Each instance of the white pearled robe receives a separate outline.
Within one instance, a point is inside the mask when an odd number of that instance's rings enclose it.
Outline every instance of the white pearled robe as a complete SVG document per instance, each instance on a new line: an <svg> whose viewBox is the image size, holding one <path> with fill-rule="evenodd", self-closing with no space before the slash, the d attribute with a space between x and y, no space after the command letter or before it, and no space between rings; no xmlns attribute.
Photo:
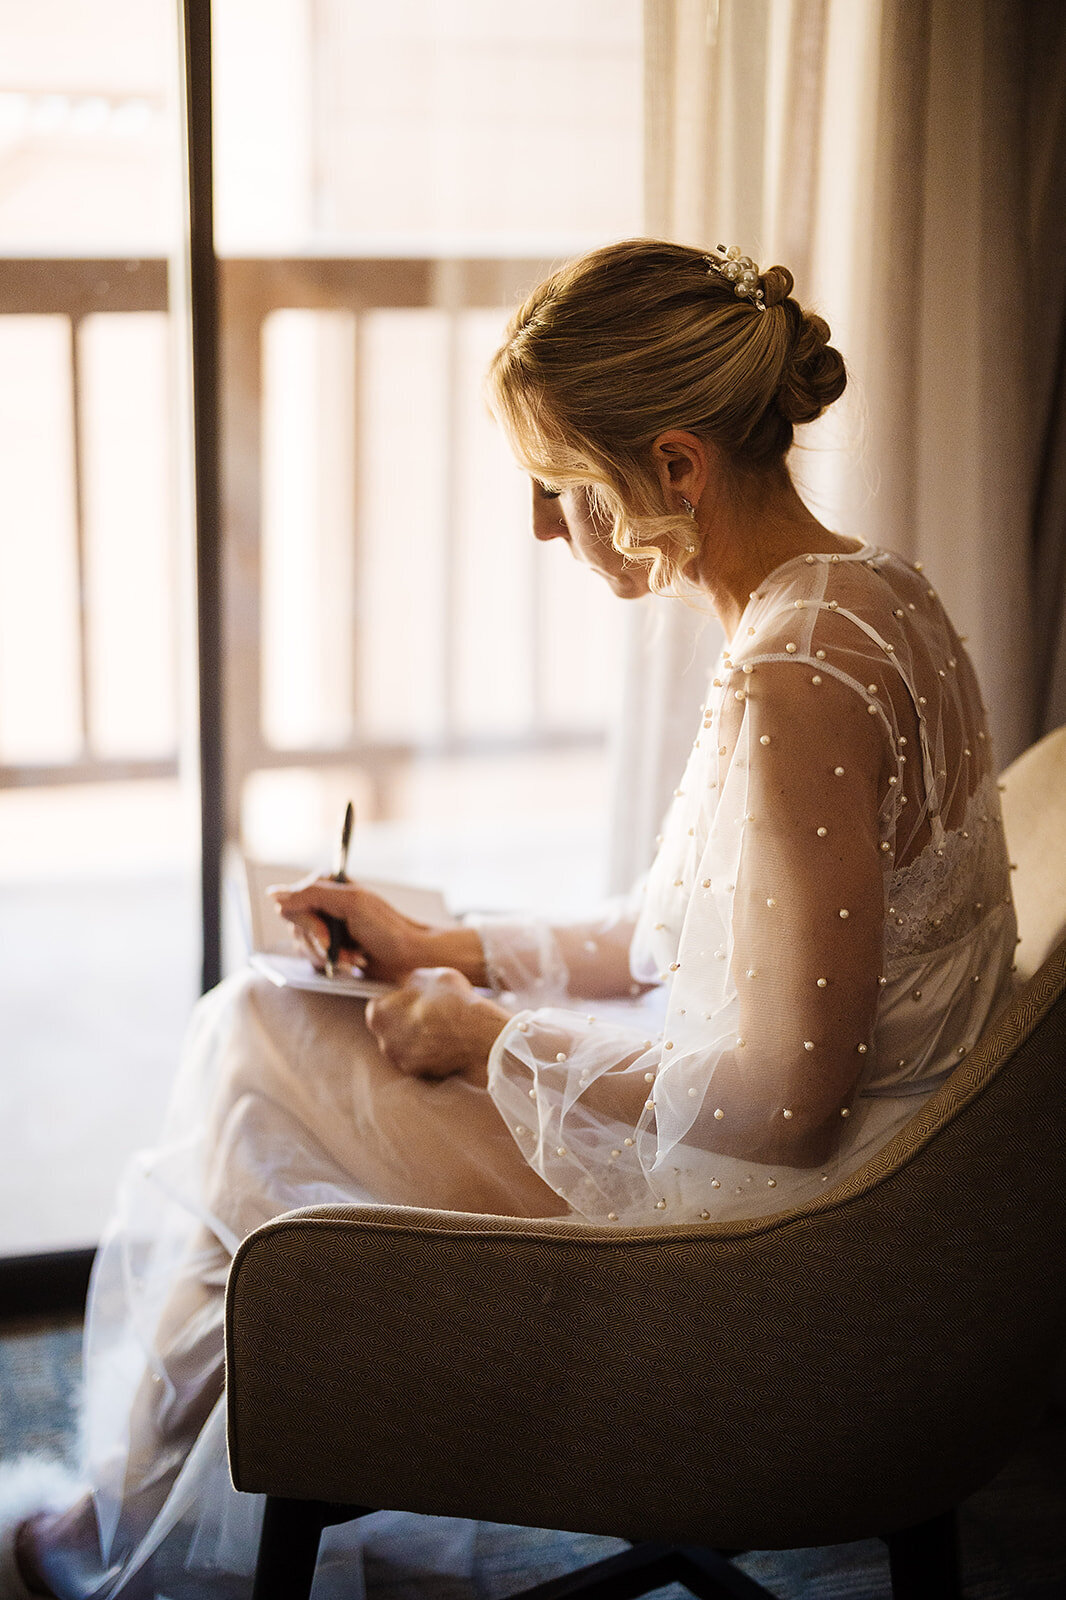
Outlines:
<svg viewBox="0 0 1066 1600"><path fill-rule="evenodd" d="M356 1006L344 999L277 990L249 973L228 981L198 1006L160 1145L132 1162L96 1265L86 1330L85 1472L93 1497L84 1519L52 1540L45 1570L63 1600L171 1594L170 1575L203 1574L203 1589L253 1567L258 1504L228 1487L221 1394L223 1291L232 1250L257 1223L301 1204L370 1200L539 1217L572 1209L596 1222L714 1220L786 1209L859 1162L904 1122L971 1044L1008 987L1015 930L992 758L976 683L959 641L920 572L865 546L851 558L804 557L774 572L751 602L719 667L643 893L571 928L478 918L494 980L523 1004L491 1053L489 1093L457 1077L433 1084L402 1075L383 1062ZM316 1593L358 1596L363 1547L456 1574L470 1570L471 1528L427 1519L378 1516L328 1535L332 1569L316 1580ZM632 1081L633 1115L621 1121L595 1099L613 1075ZM813 1167L801 1145L819 1118L833 1127L832 1149ZM582 975L593 993L620 976L621 1000L586 1004L569 991Z"/></svg>
<svg viewBox="0 0 1066 1600"><path fill-rule="evenodd" d="M959 1061L1008 992L1016 929L992 753L978 687L961 641L920 569L864 544L848 556L801 556L773 572L750 601L715 673L688 763L670 808L639 907L583 928L550 930L483 918L479 925L497 984L534 999L500 1036L490 1062L490 1091L526 1160L580 1214L596 1222L716 1221L788 1210L854 1168L894 1134ZM583 965L629 936L633 980L658 987L629 1018L623 1005L577 1012L567 994L567 951L581 949ZM619 1116L617 1087L600 1081L618 1073L634 1079L628 1117Z"/></svg>

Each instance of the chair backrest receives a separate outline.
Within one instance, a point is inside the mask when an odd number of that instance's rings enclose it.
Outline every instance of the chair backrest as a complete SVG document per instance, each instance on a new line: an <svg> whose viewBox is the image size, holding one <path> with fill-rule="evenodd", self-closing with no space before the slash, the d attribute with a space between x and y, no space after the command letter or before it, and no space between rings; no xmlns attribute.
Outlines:
<svg viewBox="0 0 1066 1600"><path fill-rule="evenodd" d="M1016 863L1013 887L1021 939L1017 955L1019 979L1028 980L1066 934L1066 727L1061 727L1027 750L1002 774L1004 824L1012 862Z"/></svg>

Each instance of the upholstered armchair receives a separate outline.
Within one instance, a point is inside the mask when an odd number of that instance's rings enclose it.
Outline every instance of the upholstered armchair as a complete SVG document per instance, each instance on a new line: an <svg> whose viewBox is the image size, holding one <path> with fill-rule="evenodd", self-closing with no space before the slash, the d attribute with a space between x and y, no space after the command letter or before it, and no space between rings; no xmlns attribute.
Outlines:
<svg viewBox="0 0 1066 1600"><path fill-rule="evenodd" d="M256 1600L306 1598L322 1526L379 1507L618 1535L638 1548L588 1571L589 1593L636 1596L677 1577L701 1596L765 1596L726 1554L882 1537L888 1541L895 1600L959 1596L953 1513L959 1502L998 1471L1045 1411L1066 1333L1066 928L1066 730L1033 747L1006 775L1005 805L1028 981L919 1115L867 1165L809 1205L766 1221L629 1230L383 1207L314 1208L277 1219L248 1237L233 1261L226 1312L230 1465L237 1488L267 1495ZM570 1579L529 1593L577 1593Z"/></svg>

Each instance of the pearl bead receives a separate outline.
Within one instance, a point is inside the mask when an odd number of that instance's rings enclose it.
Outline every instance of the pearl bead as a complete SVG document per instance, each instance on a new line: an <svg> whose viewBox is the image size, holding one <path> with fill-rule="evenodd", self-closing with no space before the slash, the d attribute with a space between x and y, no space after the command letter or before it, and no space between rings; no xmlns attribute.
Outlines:
<svg viewBox="0 0 1066 1600"><path fill-rule="evenodd" d="M827 978L821 977L816 980L816 986L823 989L827 986Z"/></svg>
<svg viewBox="0 0 1066 1600"><path fill-rule="evenodd" d="M838 914L841 919L846 919L850 916L849 910L845 908L841 908Z"/></svg>
<svg viewBox="0 0 1066 1600"><path fill-rule="evenodd" d="M763 746L769 746L771 742L770 736L765 734L760 737L760 744Z"/></svg>
<svg viewBox="0 0 1066 1600"><path fill-rule="evenodd" d="M556 1152L558 1157L562 1157L566 1156L567 1150L565 1146L558 1146Z"/></svg>
<svg viewBox="0 0 1066 1600"><path fill-rule="evenodd" d="M814 1042L808 1040L804 1042L804 1050L812 1053L815 1048Z"/></svg>
<svg viewBox="0 0 1066 1600"><path fill-rule="evenodd" d="M613 1222L618 1220L618 1214L612 1211L607 1214L607 1219Z"/></svg>
<svg viewBox="0 0 1066 1600"><path fill-rule="evenodd" d="M565 1052L558 1052L555 1058L557 1062L564 1062L567 1058Z"/></svg>
<svg viewBox="0 0 1066 1600"><path fill-rule="evenodd" d="M667 1203L665 1199L661 1199L656 1202L656 1209L661 1210L666 1209Z"/></svg>
<svg viewBox="0 0 1066 1600"><path fill-rule="evenodd" d="M788 1120L793 1118L793 1110L786 1108L781 1112L784 1119Z"/></svg>
<svg viewBox="0 0 1066 1600"><path fill-rule="evenodd" d="M651 1071L644 1072L644 1080L646 1083L650 1083L654 1082L655 1074Z"/></svg>
<svg viewBox="0 0 1066 1600"><path fill-rule="evenodd" d="M787 642L785 648L786 652L791 654L796 653L797 647L794 642Z"/></svg>
<svg viewBox="0 0 1066 1600"><path fill-rule="evenodd" d="M767 1180L767 1186L770 1188L776 1187L776 1179L771 1178Z"/></svg>
<svg viewBox="0 0 1066 1600"><path fill-rule="evenodd" d="M834 768L834 775L839 777L844 775L845 770L842 766L838 766Z"/></svg>
<svg viewBox="0 0 1066 1600"><path fill-rule="evenodd" d="M734 692L734 698L739 701L744 701L747 697L746 691L739 689Z"/></svg>
<svg viewBox="0 0 1066 1600"><path fill-rule="evenodd" d="M620 1149L615 1148L610 1151L611 1158L616 1158L620 1157L621 1153Z"/></svg>
<svg viewBox="0 0 1066 1600"><path fill-rule="evenodd" d="M714 1115L715 1120L724 1120L724 1111L720 1108L716 1108L713 1115Z"/></svg>
<svg viewBox="0 0 1066 1600"><path fill-rule="evenodd" d="M912 993L912 999L916 1002L920 1001L922 997L922 991L920 988L916 988Z"/></svg>
<svg viewBox="0 0 1066 1600"><path fill-rule="evenodd" d="M794 609L799 610L804 609L806 603L801 599L797 599L794 603Z"/></svg>
<svg viewBox="0 0 1066 1600"><path fill-rule="evenodd" d="M891 844L887 841L883 841L880 846L881 852L889 852L891 849Z"/></svg>
<svg viewBox="0 0 1066 1600"><path fill-rule="evenodd" d="M669 969L671 972L675 972L680 969L680 963L676 962L670 963Z"/></svg>
<svg viewBox="0 0 1066 1600"><path fill-rule="evenodd" d="M746 974L747 978L752 979L757 976L757 969L747 969Z"/></svg>
<svg viewBox="0 0 1066 1600"><path fill-rule="evenodd" d="M859 1043L857 1046L857 1050L859 1054L864 1054L868 1052L868 1046L864 1043Z"/></svg>
<svg viewBox="0 0 1066 1600"><path fill-rule="evenodd" d="M771 897L766 899L766 904L768 908L774 908L777 903L775 898Z"/></svg>
<svg viewBox="0 0 1066 1600"><path fill-rule="evenodd" d="M818 837L823 838L827 836L828 831L825 826L819 826L816 831Z"/></svg>
<svg viewBox="0 0 1066 1600"><path fill-rule="evenodd" d="M651 1098L645 1102L645 1109L648 1110L654 1109L655 1102Z"/></svg>
<svg viewBox="0 0 1066 1600"><path fill-rule="evenodd" d="M517 1024L517 1030L523 1033L527 1033L529 1030L529 1023L522 1021Z"/></svg>
<svg viewBox="0 0 1066 1600"><path fill-rule="evenodd" d="M743 1049L746 1045L746 1038L738 1036L736 1040L736 1046Z"/></svg>
<svg viewBox="0 0 1066 1600"><path fill-rule="evenodd" d="M756 667L752 664L744 664L741 669L745 675L750 675L754 673Z"/></svg>
<svg viewBox="0 0 1066 1600"><path fill-rule="evenodd" d="M823 661L826 659L826 652L822 649L815 651L816 659Z"/></svg>
<svg viewBox="0 0 1066 1600"><path fill-rule="evenodd" d="M664 1045L664 1049L669 1050L673 1049L674 1045L673 1041L665 1041Z"/></svg>
<svg viewBox="0 0 1066 1600"><path fill-rule="evenodd" d="M873 702L867 704L867 710L869 714L877 714L879 707Z"/></svg>
<svg viewBox="0 0 1066 1600"><path fill-rule="evenodd" d="M687 1092L689 1097L696 1097L698 1093L698 1089L694 1086L691 1086Z"/></svg>
<svg viewBox="0 0 1066 1600"><path fill-rule="evenodd" d="M846 1118L850 1116L850 1109L846 1107L842 1109L840 1114L842 1118Z"/></svg>
<svg viewBox="0 0 1066 1600"><path fill-rule="evenodd" d="M711 1185L712 1189L718 1189L722 1186L719 1179L715 1178L711 1180Z"/></svg>
<svg viewBox="0 0 1066 1600"><path fill-rule="evenodd" d="M710 1214L707 1210L702 1210L699 1214L701 1220L709 1220Z"/></svg>
<svg viewBox="0 0 1066 1600"><path fill-rule="evenodd" d="M823 681L821 675L817 674L812 676L811 683L816 686L820 686Z"/></svg>
<svg viewBox="0 0 1066 1600"><path fill-rule="evenodd" d="M806 564L814 564L815 558L813 554L808 554L805 558Z"/></svg>
<svg viewBox="0 0 1066 1600"><path fill-rule="evenodd" d="M517 1135L523 1135L526 1131L525 1127L520 1124L516 1125L514 1130Z"/></svg>
<svg viewBox="0 0 1066 1600"><path fill-rule="evenodd" d="M712 880L709 878L705 878L707 879L702 880L702 886L706 889L711 887Z"/></svg>
<svg viewBox="0 0 1066 1600"><path fill-rule="evenodd" d="M834 600L828 601L828 609L835 611L838 609L838 603Z"/></svg>
<svg viewBox="0 0 1066 1600"><path fill-rule="evenodd" d="M630 1136L624 1139L623 1143L625 1147L633 1147L635 1142Z"/></svg>
<svg viewBox="0 0 1066 1600"><path fill-rule="evenodd" d="M537 1096L537 1091L534 1086L527 1091L528 1097L535 1100Z"/></svg>

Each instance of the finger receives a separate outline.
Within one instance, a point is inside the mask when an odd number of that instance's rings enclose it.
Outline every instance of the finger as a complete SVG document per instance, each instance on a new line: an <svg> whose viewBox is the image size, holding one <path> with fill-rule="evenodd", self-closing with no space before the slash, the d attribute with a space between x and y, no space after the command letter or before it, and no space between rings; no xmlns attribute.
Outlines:
<svg viewBox="0 0 1066 1600"><path fill-rule="evenodd" d="M356 975L360 976L364 974L368 965L368 956L361 950L344 947L338 953L336 962L337 966Z"/></svg>
<svg viewBox="0 0 1066 1600"><path fill-rule="evenodd" d="M308 959L317 971L325 971L327 953L319 945L294 930L293 935L293 946L297 953L302 955Z"/></svg>
<svg viewBox="0 0 1066 1600"><path fill-rule="evenodd" d="M289 884L280 884L268 885L265 891L267 895L274 897L281 895L290 895L303 890L319 880L319 873L312 872Z"/></svg>
<svg viewBox="0 0 1066 1600"><path fill-rule="evenodd" d="M302 912L297 916L291 919L295 927L308 939L321 945L323 951L328 950L330 939L330 928L323 919L311 912Z"/></svg>
<svg viewBox="0 0 1066 1600"><path fill-rule="evenodd" d="M471 986L465 976L455 969L446 967L417 968L407 975L405 984L420 994L443 991L450 993L463 994L469 991Z"/></svg>

